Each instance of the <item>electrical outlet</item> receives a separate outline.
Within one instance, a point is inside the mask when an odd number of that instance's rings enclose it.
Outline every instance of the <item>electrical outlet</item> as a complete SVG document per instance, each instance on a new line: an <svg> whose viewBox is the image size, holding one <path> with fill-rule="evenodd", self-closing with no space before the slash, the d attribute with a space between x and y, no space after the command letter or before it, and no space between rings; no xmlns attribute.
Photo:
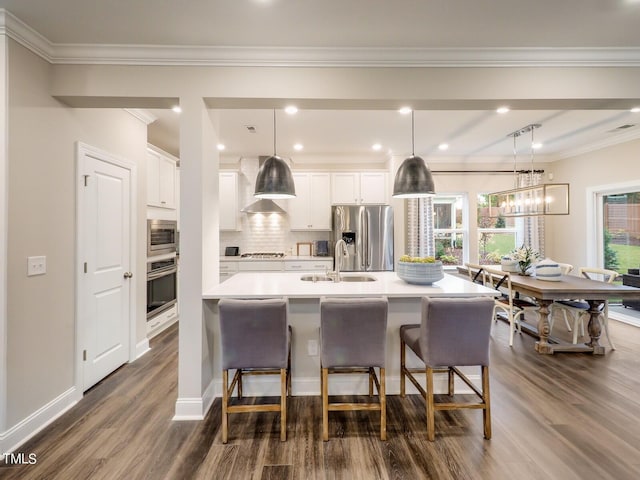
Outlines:
<svg viewBox="0 0 640 480"><path fill-rule="evenodd" d="M308 340L307 348L309 357L310 356L317 356L318 354L318 341L316 340Z"/></svg>
<svg viewBox="0 0 640 480"><path fill-rule="evenodd" d="M28 258L28 268L27 275L30 276L38 275L42 275L46 273L46 256L32 256Z"/></svg>

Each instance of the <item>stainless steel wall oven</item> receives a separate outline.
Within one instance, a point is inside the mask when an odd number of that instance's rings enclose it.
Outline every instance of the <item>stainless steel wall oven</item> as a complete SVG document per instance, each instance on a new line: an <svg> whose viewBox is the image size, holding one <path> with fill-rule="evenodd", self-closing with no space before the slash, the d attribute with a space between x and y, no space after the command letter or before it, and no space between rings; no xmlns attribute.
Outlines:
<svg viewBox="0 0 640 480"><path fill-rule="evenodd" d="M168 309L177 302L177 257L173 257L147 261L147 321L160 313Z"/></svg>
<svg viewBox="0 0 640 480"><path fill-rule="evenodd" d="M147 222L147 256L149 257L176 252L178 236L177 231L177 222L174 220L153 220L149 219Z"/></svg>

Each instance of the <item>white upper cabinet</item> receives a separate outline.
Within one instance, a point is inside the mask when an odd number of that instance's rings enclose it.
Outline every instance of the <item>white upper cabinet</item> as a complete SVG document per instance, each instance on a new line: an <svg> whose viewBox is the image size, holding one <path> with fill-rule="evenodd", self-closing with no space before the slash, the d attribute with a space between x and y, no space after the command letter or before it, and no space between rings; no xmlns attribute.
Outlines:
<svg viewBox="0 0 640 480"><path fill-rule="evenodd" d="M350 172L332 173L332 185L331 204L387 204L389 200L388 193L388 174L385 172L364 172L360 173Z"/></svg>
<svg viewBox="0 0 640 480"><path fill-rule="evenodd" d="M289 216L291 230L331 230L331 209L330 186L330 173L293 173L296 192L296 197L288 200L288 204L287 208Z"/></svg>
<svg viewBox="0 0 640 480"><path fill-rule="evenodd" d="M240 225L238 201L238 176L237 172L220 172L219 175L219 226L220 230L230 230L234 231L240 229Z"/></svg>
<svg viewBox="0 0 640 480"><path fill-rule="evenodd" d="M147 148L147 205L157 207L171 209L176 209L176 181L177 159L169 154L154 147Z"/></svg>

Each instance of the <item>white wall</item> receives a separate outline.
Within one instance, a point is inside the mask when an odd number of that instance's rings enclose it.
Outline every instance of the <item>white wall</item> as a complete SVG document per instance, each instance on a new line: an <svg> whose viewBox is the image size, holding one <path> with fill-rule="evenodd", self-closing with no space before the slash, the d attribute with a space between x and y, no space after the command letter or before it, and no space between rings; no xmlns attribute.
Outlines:
<svg viewBox="0 0 640 480"><path fill-rule="evenodd" d="M145 174L146 125L120 109L74 109L64 106L49 95L51 66L18 44L9 42L9 138L8 285L6 427L11 428L74 386L75 330L75 166L74 143L80 141L137 162L139 167L137 212L138 218L138 232L144 232L146 187ZM134 271L139 297L136 310L138 318L137 333L139 339L144 338L146 317L144 301L145 275L145 236L141 235L137 243L137 264ZM47 275L26 277L26 258L31 255L47 255Z"/></svg>
<svg viewBox="0 0 640 480"><path fill-rule="evenodd" d="M597 233L594 228L588 228L587 190L601 186L607 186L634 181L640 185L640 139L552 163L548 168L554 175L554 182L566 182L570 184L570 216L547 217L547 256L561 262L570 263L576 267L592 265L586 247L588 237L595 239Z"/></svg>

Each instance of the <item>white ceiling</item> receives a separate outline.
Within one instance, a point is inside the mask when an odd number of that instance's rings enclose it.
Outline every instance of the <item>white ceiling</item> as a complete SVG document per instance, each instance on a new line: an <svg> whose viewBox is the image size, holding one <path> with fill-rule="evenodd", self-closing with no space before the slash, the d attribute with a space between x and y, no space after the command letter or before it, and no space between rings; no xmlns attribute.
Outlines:
<svg viewBox="0 0 640 480"><path fill-rule="evenodd" d="M102 48L121 46L153 47L157 53L171 46L185 49L180 52L218 52L242 56L249 49L259 57L263 51L300 57L320 53L337 58L347 50L352 58L389 59L414 55L423 58L465 58L467 62L501 56L555 62L558 54L602 61L625 58L640 59L640 0L493 0L487 3L474 0L241 0L191 0L181 3L152 0L106 2L75 0L0 0L0 6L44 37L50 51L65 52L65 48L81 45L96 58ZM640 135L640 115L628 112L637 100L629 99L628 103L590 105L582 109L551 105L515 109L505 115L496 114L493 106L480 110L416 111L415 123L416 137L415 152L431 161L468 160L497 160L512 162L513 142L506 135L533 122L543 124L534 137L545 145L537 154L553 160L587 149L627 140ZM302 109L292 117L278 110L277 154L292 158L321 157L328 161L340 161L343 156L361 157L370 162L383 161L389 153L405 155L411 151L411 116L402 116L395 110L324 110ZM273 112L268 109L219 110L221 136L230 157L264 155L273 153ZM150 140L177 155L177 115L170 111L155 111L158 120L150 126ZM529 154L529 141L520 136L518 147L521 155ZM304 143L303 154L291 150L294 141ZM441 141L451 145L445 154L436 148ZM384 146L379 154L370 149L375 141ZM245 125L255 125L257 134L248 133ZM624 125L634 125L627 129L615 130Z"/></svg>

